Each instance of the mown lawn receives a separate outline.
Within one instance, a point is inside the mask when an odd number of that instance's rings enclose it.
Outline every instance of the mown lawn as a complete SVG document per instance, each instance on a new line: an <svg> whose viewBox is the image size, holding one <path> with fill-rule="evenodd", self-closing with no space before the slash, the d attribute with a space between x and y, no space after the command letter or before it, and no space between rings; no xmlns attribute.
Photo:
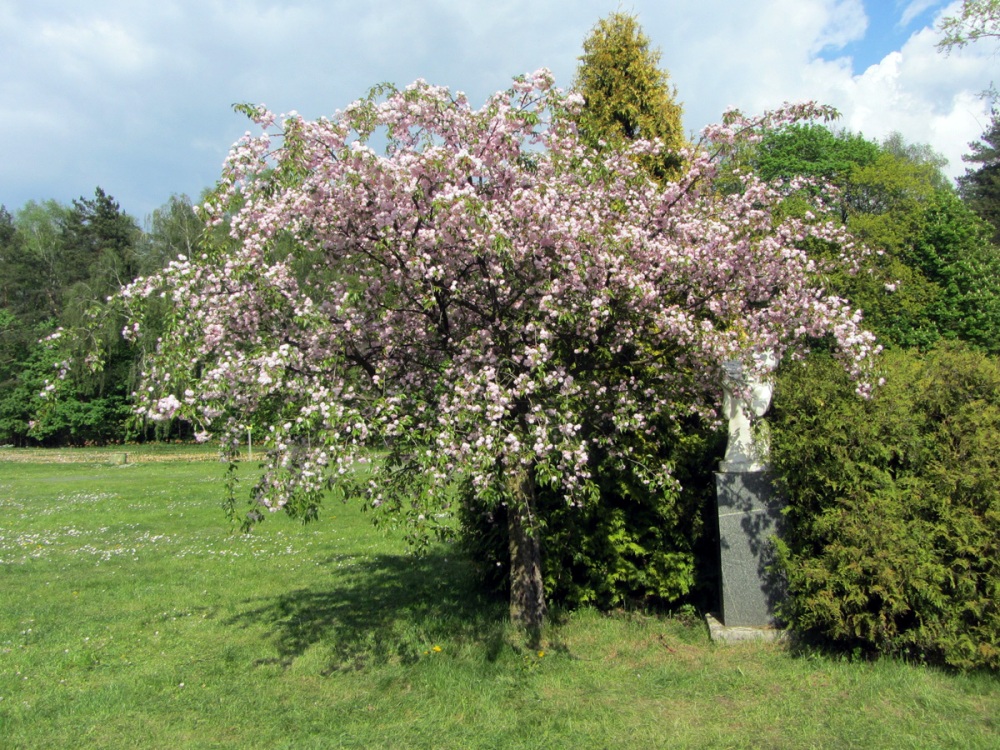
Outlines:
<svg viewBox="0 0 1000 750"><path fill-rule="evenodd" d="M634 614L571 613L549 628L544 652L525 651L504 623L504 604L478 593L457 551L442 545L415 559L393 531L377 530L356 506L332 505L319 523L305 527L279 516L267 520L250 538L233 534L221 510L223 465L171 448L172 461L138 460L115 466L115 452L74 452L71 462L40 461L65 454L37 454L28 461L0 460L0 748L321 748L888 747L895 748L1000 748L1000 676L987 674L959 675L893 661L859 663L827 656L794 654L775 645L714 645L703 624Z"/></svg>

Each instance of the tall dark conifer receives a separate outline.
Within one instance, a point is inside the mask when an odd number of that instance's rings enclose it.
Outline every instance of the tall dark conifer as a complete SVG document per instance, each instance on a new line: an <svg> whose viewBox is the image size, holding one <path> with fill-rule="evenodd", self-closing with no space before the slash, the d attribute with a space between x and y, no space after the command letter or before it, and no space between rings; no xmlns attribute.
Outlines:
<svg viewBox="0 0 1000 750"><path fill-rule="evenodd" d="M970 144L971 152L963 157L966 162L979 166L967 168L966 174L958 178L959 193L968 206L993 227L993 244L1000 244L1000 114L994 109L990 125L978 141Z"/></svg>

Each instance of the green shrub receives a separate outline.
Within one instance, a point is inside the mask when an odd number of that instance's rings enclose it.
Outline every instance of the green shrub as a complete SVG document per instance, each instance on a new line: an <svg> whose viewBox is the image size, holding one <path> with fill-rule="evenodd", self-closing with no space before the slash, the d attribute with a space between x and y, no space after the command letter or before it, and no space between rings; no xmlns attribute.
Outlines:
<svg viewBox="0 0 1000 750"><path fill-rule="evenodd" d="M778 482L789 499L786 533L778 545L779 568L787 578L789 596L780 613L794 628L862 652L904 655L963 668L1000 666L1000 366L995 359L956 345L947 345L923 355L899 350L885 354L886 383L870 401L860 400L839 365L824 356L784 368L777 382L772 434L772 459Z"/></svg>
<svg viewBox="0 0 1000 750"><path fill-rule="evenodd" d="M625 606L670 607L693 602L703 605L714 603L717 571L717 544L705 535L707 515L715 508L713 473L723 449L720 432L692 425L689 431L678 433L669 457L681 486L674 493L654 494L632 481L609 460L595 457L593 474L599 481L600 497L581 506L569 506L559 493L542 487L536 502L542 537L543 572L548 600L570 609L588 604L604 610ZM503 507L489 508L475 501L467 490L459 502L460 540L485 586L504 593L508 585L509 560L506 511Z"/></svg>

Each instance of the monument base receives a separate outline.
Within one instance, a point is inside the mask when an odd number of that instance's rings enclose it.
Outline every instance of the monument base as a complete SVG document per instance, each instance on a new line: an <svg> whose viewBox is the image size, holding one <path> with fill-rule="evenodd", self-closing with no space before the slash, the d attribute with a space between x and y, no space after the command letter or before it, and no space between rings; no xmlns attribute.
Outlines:
<svg viewBox="0 0 1000 750"><path fill-rule="evenodd" d="M773 643L785 643L790 641L789 631L771 627L743 627L739 626L727 627L709 613L705 617L711 640L718 643L762 642Z"/></svg>
<svg viewBox="0 0 1000 750"><path fill-rule="evenodd" d="M781 511L783 504L774 489L770 475L767 471L735 472L716 472L720 554L721 616L724 627L776 628L780 625L775 614L775 606L784 597L784 587L768 569L773 561L773 537L781 532L782 520Z"/></svg>

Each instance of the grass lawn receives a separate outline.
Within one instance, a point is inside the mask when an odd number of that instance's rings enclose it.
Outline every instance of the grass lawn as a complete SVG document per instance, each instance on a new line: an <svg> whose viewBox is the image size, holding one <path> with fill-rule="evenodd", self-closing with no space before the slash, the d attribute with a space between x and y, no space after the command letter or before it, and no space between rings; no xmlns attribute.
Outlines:
<svg viewBox="0 0 1000 750"><path fill-rule="evenodd" d="M544 652L524 651L504 623L505 605L478 593L456 551L439 545L423 558L411 558L396 533L375 528L354 505L331 505L319 523L305 527L276 515L249 537L233 535L221 510L223 465L175 448L132 453L127 464L117 465L114 451L0 454L0 748L656 748L852 748L1000 748L1000 675L959 675L893 661L858 663L817 655L796 655L777 645L711 643L703 624L631 614L572 613L549 628Z"/></svg>

